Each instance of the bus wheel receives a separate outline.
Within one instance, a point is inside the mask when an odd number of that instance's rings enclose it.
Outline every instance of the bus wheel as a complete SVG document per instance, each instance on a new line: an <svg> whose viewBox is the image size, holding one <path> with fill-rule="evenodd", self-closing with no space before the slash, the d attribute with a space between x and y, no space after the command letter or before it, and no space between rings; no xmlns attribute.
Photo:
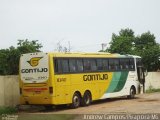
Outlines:
<svg viewBox="0 0 160 120"><path fill-rule="evenodd" d="M136 92L135 87L132 86L130 90L130 95L126 97L130 99L136 98L135 97Z"/></svg>
<svg viewBox="0 0 160 120"><path fill-rule="evenodd" d="M82 106L89 106L91 104L92 98L91 97L91 93L88 91L87 90L84 94L83 98L82 99Z"/></svg>
<svg viewBox="0 0 160 120"><path fill-rule="evenodd" d="M77 92L75 93L74 94L72 100L71 108L78 108L79 107L81 102L81 98L79 94Z"/></svg>

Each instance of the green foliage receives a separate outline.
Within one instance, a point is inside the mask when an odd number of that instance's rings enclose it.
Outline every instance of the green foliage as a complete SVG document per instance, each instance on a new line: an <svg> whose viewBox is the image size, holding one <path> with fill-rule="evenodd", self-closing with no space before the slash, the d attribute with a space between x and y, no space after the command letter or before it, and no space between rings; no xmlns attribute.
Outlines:
<svg viewBox="0 0 160 120"><path fill-rule="evenodd" d="M157 44L155 40L155 36L149 32L145 32L147 33L143 33L141 36L137 36L134 41L135 45L135 48L140 52L144 50L145 50L149 49Z"/></svg>
<svg viewBox="0 0 160 120"><path fill-rule="evenodd" d="M19 62L18 58L19 60L19 53L17 49L16 49L12 46L8 49L4 49L0 50L0 74L4 75L9 74L15 73L18 68L18 66L17 59Z"/></svg>
<svg viewBox="0 0 160 120"><path fill-rule="evenodd" d="M28 39L24 40L17 40L19 41L17 45L18 45L17 49L22 53L27 53L36 52L40 52L40 50L38 49L42 48L42 45L38 43L37 44L38 40L28 41Z"/></svg>
<svg viewBox="0 0 160 120"><path fill-rule="evenodd" d="M0 52L0 75L13 75L18 74L19 63L19 59L21 55L22 54L34 52L40 52L40 48L42 47L41 43L40 45L37 40L29 41L28 40L28 39L24 40L18 40L17 47L18 48L16 48L12 46L8 49L1 49Z"/></svg>
<svg viewBox="0 0 160 120"><path fill-rule="evenodd" d="M112 35L112 39L110 43L110 47L107 51L111 52L112 53L128 54L132 54L132 49L133 45L131 44L134 42L134 38L135 39L133 30L129 29L124 29L124 30L122 29L119 33L119 35L116 35L114 32Z"/></svg>
<svg viewBox="0 0 160 120"><path fill-rule="evenodd" d="M152 34L149 32L144 33L139 36L135 36L133 30L126 28L128 29L121 29L121 30L117 36L114 32L112 35L112 39L110 43L110 47L105 51L108 51L112 53L127 54L131 54L141 56L145 67L146 67L148 71L155 71L159 69L160 69L160 60L159 62L158 57L160 57L160 45L157 43L156 42L154 34Z"/></svg>
<svg viewBox="0 0 160 120"><path fill-rule="evenodd" d="M0 107L0 115L5 114L13 114L17 112L16 108L12 107Z"/></svg>
<svg viewBox="0 0 160 120"><path fill-rule="evenodd" d="M144 65L148 70L149 71L155 71L159 69L160 67L160 63L158 59L158 58L160 55L160 46L157 42L156 44L155 36L149 32L145 32L147 33L144 33L140 36L138 36L136 37L134 42L135 44L134 54L141 56L142 56L142 58Z"/></svg>

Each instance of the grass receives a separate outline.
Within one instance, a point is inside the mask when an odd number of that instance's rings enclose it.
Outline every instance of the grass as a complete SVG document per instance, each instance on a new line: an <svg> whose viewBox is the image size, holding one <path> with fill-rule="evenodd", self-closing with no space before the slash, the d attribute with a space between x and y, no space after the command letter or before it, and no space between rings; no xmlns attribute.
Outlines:
<svg viewBox="0 0 160 120"><path fill-rule="evenodd" d="M22 114L18 116L18 120L74 120L76 116L75 115L65 114Z"/></svg>
<svg viewBox="0 0 160 120"><path fill-rule="evenodd" d="M10 115L14 116L18 116L18 120L74 120L77 116L78 115L64 114L42 114L44 113L40 114L28 114L22 113L24 114L19 114L17 109L14 107L1 107L0 105L0 120L1 120L3 116L7 116Z"/></svg>
<svg viewBox="0 0 160 120"><path fill-rule="evenodd" d="M14 118L14 116L18 118L15 119L20 120L74 120L77 116L78 115L64 114L10 114L10 116L9 115L7 111L7 114L4 114L0 115L0 120L1 120L1 118L5 116L5 117L9 116L7 117L13 116Z"/></svg>
<svg viewBox="0 0 160 120"><path fill-rule="evenodd" d="M73 120L76 118L74 117L78 117L76 115L66 114L19 114L16 108L12 107L0 107L0 119L1 120L2 117L5 116L11 115L14 116L18 116L18 120Z"/></svg>
<svg viewBox="0 0 160 120"><path fill-rule="evenodd" d="M0 115L5 114L13 114L17 113L17 112L16 108L12 107L0 107Z"/></svg>
<svg viewBox="0 0 160 120"><path fill-rule="evenodd" d="M149 93L160 92L160 88L158 89L154 89L151 85L147 91L146 89L146 93Z"/></svg>

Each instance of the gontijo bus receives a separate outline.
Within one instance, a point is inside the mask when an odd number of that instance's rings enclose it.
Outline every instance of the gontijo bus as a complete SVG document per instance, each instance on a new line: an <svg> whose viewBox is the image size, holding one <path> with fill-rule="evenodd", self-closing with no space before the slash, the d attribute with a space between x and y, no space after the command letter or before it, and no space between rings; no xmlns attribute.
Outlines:
<svg viewBox="0 0 160 120"><path fill-rule="evenodd" d="M139 93L143 87L145 78L141 61L141 57L137 56L105 53L31 53L27 54L23 54L20 59L20 68L19 72L20 78L20 104L43 105L48 106L53 105L66 104L70 104L72 108L76 108L80 106L85 106L90 105L91 102L95 100L116 97L122 96L126 96L129 98L134 98L135 94Z"/></svg>

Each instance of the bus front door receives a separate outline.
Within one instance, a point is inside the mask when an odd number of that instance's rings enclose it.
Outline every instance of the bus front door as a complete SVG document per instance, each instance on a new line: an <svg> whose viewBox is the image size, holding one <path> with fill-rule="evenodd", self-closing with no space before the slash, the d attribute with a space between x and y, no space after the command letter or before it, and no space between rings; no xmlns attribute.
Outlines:
<svg viewBox="0 0 160 120"><path fill-rule="evenodd" d="M145 91L145 81L144 68L142 66L138 66L140 67L137 67L138 81L140 82L139 91L140 93L144 93Z"/></svg>

